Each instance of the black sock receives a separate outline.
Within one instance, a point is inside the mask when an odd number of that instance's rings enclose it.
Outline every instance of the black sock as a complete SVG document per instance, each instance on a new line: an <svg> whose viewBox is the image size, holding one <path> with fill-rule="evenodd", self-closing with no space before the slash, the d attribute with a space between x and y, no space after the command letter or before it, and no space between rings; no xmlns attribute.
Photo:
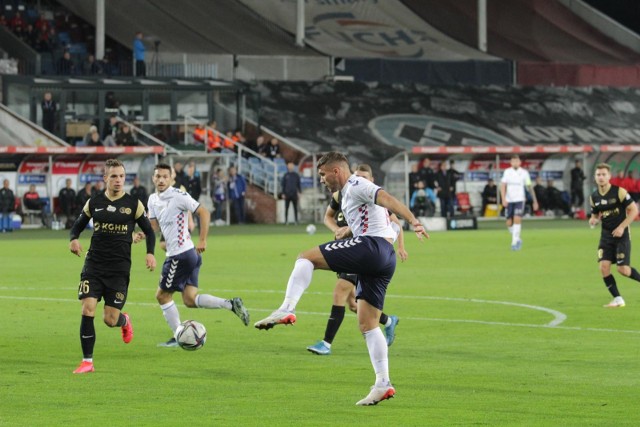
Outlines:
<svg viewBox="0 0 640 427"><path fill-rule="evenodd" d="M380 316L379 323L383 325L387 325L386 324L388 320L388 315L386 315L383 311Z"/></svg>
<svg viewBox="0 0 640 427"><path fill-rule="evenodd" d="M640 282L640 274L636 269L632 267L631 270L630 278Z"/></svg>
<svg viewBox="0 0 640 427"><path fill-rule="evenodd" d="M345 307L333 305L332 307L330 316L327 323L324 339L327 343L331 344L335 337L345 316Z"/></svg>
<svg viewBox="0 0 640 427"><path fill-rule="evenodd" d="M118 320L115 326L117 327L121 327L126 325L127 321L125 316L121 313L120 312Z"/></svg>
<svg viewBox="0 0 640 427"><path fill-rule="evenodd" d="M84 358L92 358L93 351L96 339L95 334L94 321L94 317L87 316L83 315L82 317L80 329L81 346L82 348Z"/></svg>
<svg viewBox="0 0 640 427"><path fill-rule="evenodd" d="M618 290L614 276L610 274L609 276L603 278L605 285L613 297L619 297L620 295L619 291Z"/></svg>

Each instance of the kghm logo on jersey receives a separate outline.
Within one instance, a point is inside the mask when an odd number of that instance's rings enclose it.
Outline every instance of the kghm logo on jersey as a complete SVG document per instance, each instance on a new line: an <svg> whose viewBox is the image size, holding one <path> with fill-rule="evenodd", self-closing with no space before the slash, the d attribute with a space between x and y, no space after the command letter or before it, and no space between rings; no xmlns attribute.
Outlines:
<svg viewBox="0 0 640 427"><path fill-rule="evenodd" d="M94 221L94 232L98 232L116 234L122 234L128 232L128 226L125 224L121 224L107 223Z"/></svg>

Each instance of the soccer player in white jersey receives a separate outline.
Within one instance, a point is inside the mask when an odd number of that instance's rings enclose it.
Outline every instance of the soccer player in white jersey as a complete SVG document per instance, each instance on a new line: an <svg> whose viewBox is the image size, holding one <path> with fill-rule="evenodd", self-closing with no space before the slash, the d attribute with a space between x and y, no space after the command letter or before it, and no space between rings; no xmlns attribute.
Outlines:
<svg viewBox="0 0 640 427"><path fill-rule="evenodd" d="M224 299L210 295L198 293L198 278L202 260L201 254L206 250L210 219L210 213L187 193L172 186L172 167L162 163L155 166L153 180L156 192L150 195L148 202L149 217L154 231L161 231L166 241L166 258L164 263L156 296L168 324L174 334L181 322L178 309L173 299L173 292L180 292L184 303L188 308L228 309L238 316L246 326L249 322L249 315L240 298ZM200 227L198 244L194 245L189 232L188 212L193 213L199 217ZM173 338L159 346L168 347L177 347L177 341Z"/></svg>
<svg viewBox="0 0 640 427"><path fill-rule="evenodd" d="M515 251L520 250L522 246L521 233L521 225L526 199L525 188L528 188L530 194L533 199L533 207L534 211L538 209L538 205L535 194L533 190L530 176L527 170L521 167L521 158L517 155L512 155L511 160L511 167L505 170L501 180L500 188L502 205L506 208L506 224L508 229L512 236L511 249Z"/></svg>
<svg viewBox="0 0 640 427"><path fill-rule="evenodd" d="M358 282L356 291L358 324L366 343L376 377L375 383L368 395L355 404L360 405L374 405L383 400L393 397L396 392L390 381L387 343L378 323L383 306L387 287L395 271L396 257L393 244L396 234L391 225L387 209L409 222L413 227L418 238L429 237L422 225L405 205L376 185L364 178L351 174L347 158L339 152L329 152L320 158L317 169L322 181L331 192L342 191L341 208L354 237L347 240L337 240L314 247L299 255L289 279L284 300L281 306L268 317L255 323L257 329L268 329L280 324L291 324L296 321L295 308L300 298L311 282L313 271L319 269L358 274Z"/></svg>

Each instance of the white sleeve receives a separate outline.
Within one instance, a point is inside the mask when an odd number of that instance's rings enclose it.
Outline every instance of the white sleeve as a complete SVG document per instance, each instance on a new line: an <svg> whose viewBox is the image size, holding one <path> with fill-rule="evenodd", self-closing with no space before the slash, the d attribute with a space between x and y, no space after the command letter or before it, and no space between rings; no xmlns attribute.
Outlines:
<svg viewBox="0 0 640 427"><path fill-rule="evenodd" d="M155 202L156 198L154 193L149 197L148 202L148 215L150 219L155 219L156 217L155 206Z"/></svg>
<svg viewBox="0 0 640 427"><path fill-rule="evenodd" d="M375 199L378 191L381 187L378 186L364 178L358 178L358 184L352 187L353 190L352 193L355 199L363 203L375 203Z"/></svg>

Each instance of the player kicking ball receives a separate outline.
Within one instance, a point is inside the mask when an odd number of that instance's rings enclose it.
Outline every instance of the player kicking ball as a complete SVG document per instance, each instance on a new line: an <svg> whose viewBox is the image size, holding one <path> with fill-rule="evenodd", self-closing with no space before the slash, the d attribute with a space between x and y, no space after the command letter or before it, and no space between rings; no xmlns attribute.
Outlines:
<svg viewBox="0 0 640 427"><path fill-rule="evenodd" d="M376 378L369 394L355 405L375 405L381 401L394 397L396 391L390 380L387 343L378 323L383 307L387 287L393 276L396 264L396 256L393 244L396 234L392 227L388 216L387 209L411 223L418 238L429 237L424 228L407 207L378 186L364 178L351 174L347 158L339 152L330 152L321 157L318 163L318 172L322 182L331 192L342 191L341 208L354 237L347 240L336 240L310 249L299 255L289 279L284 301L281 306L268 317L255 323L257 329L269 329L277 325L296 323L295 308L300 298L311 282L314 269L321 269L360 275L356 292L359 328L365 340Z"/></svg>

